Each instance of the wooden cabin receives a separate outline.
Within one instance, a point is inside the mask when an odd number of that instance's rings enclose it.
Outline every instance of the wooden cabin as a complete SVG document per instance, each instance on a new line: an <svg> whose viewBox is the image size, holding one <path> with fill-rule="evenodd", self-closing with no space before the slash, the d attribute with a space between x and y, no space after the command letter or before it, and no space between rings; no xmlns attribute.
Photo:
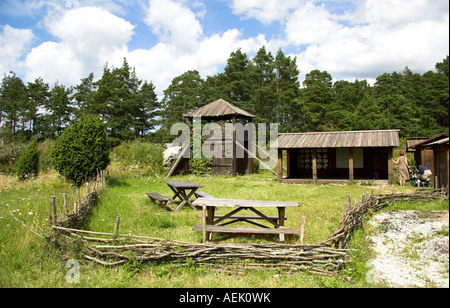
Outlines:
<svg viewBox="0 0 450 308"><path fill-rule="evenodd" d="M426 141L430 140L430 137L413 137L406 140L407 144L406 151L410 153L413 153L414 157L414 162L410 162L410 165L416 164L419 165L424 165L430 168L430 169L435 175L434 164L434 156L432 148L421 147L418 149L415 148L415 145L420 144ZM434 184L434 176L431 180Z"/></svg>
<svg viewBox="0 0 450 308"><path fill-rule="evenodd" d="M432 179L436 188L444 187L448 187L449 181L449 137L444 134L440 134L434 136L430 138L417 143L410 147L415 151L415 159L417 165L425 165L431 169L433 173ZM432 154L424 157L421 155L416 155L418 153L423 153L426 152ZM428 156L432 156L432 159L428 158Z"/></svg>
<svg viewBox="0 0 450 308"><path fill-rule="evenodd" d="M280 134L273 147L278 148L278 181L284 183L312 183L337 184L356 181L372 181L378 184L393 184L394 167L392 160L394 147L400 146L398 130L375 130L371 131L318 132ZM282 165L284 156L286 154L287 166L285 174Z"/></svg>

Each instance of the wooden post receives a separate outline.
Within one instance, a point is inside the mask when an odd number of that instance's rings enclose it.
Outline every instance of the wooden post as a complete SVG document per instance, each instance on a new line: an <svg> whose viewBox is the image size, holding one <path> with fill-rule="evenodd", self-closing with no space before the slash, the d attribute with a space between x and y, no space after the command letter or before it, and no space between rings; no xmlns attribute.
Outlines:
<svg viewBox="0 0 450 308"><path fill-rule="evenodd" d="M67 200L67 194L65 193L63 193L64 205L65 216L66 215L68 215Z"/></svg>
<svg viewBox="0 0 450 308"><path fill-rule="evenodd" d="M233 127L232 148L232 175L235 176L237 175L237 165L236 146L236 115L233 115L232 120Z"/></svg>
<svg viewBox="0 0 450 308"><path fill-rule="evenodd" d="M393 154L393 148L388 148L388 155L387 160L388 158L388 182L389 184L393 184L394 182L393 177L394 171Z"/></svg>
<svg viewBox="0 0 450 308"><path fill-rule="evenodd" d="M206 224L206 207L204 204L202 207L202 221L203 237L203 243L206 244L207 242Z"/></svg>
<svg viewBox="0 0 450 308"><path fill-rule="evenodd" d="M313 179L314 183L317 183L317 149L312 149L312 171Z"/></svg>
<svg viewBox="0 0 450 308"><path fill-rule="evenodd" d="M51 199L51 206L52 220L52 224L54 227L57 223L57 214L55 196L52 196Z"/></svg>
<svg viewBox="0 0 450 308"><path fill-rule="evenodd" d="M301 230L300 237L300 244L303 245L304 241L305 224L306 222L306 216L302 216L301 221L301 228L300 232Z"/></svg>
<svg viewBox="0 0 450 308"><path fill-rule="evenodd" d="M277 176L278 182L282 182L283 176L283 150L279 148L278 151L278 172ZM287 165L288 169L290 168L289 164Z"/></svg>
<svg viewBox="0 0 450 308"><path fill-rule="evenodd" d="M284 228L285 212L286 207L278 207L278 215L279 220L278 225L279 223L279 228L282 229ZM279 234L280 243L285 241L285 237L284 234Z"/></svg>
<svg viewBox="0 0 450 308"><path fill-rule="evenodd" d="M87 189L87 194L90 194L90 182L88 182L86 183Z"/></svg>
<svg viewBox="0 0 450 308"><path fill-rule="evenodd" d="M116 219L114 228L113 239L117 239L119 232L119 226L120 220L120 216L117 216Z"/></svg>
<svg viewBox="0 0 450 308"><path fill-rule="evenodd" d="M353 148L349 148L349 180L350 182L354 181L354 165L353 152Z"/></svg>
<svg viewBox="0 0 450 308"><path fill-rule="evenodd" d="M249 129L247 133L247 147L250 149L253 145L254 142L256 142L256 140L253 140L253 126L251 125L249 125ZM247 174L253 174L253 159L250 154L247 153L248 160L247 161ZM248 123L252 124L252 118L249 118L249 122ZM256 153L256 148L253 148L253 152Z"/></svg>

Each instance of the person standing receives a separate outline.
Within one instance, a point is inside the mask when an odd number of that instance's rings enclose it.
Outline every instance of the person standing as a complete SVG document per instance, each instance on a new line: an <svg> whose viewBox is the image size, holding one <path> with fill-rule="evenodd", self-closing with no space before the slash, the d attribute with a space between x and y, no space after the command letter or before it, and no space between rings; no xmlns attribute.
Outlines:
<svg viewBox="0 0 450 308"><path fill-rule="evenodd" d="M408 159L405 155L405 151L401 150L403 151L400 151L400 157L395 161L393 158L392 160L394 163L399 165L398 169L399 175L400 186L405 186L406 180L410 180Z"/></svg>

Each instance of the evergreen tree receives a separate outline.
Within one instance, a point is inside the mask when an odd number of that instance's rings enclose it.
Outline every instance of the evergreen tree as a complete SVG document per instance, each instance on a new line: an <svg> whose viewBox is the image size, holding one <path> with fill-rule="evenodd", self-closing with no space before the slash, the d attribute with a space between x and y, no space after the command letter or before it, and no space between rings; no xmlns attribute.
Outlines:
<svg viewBox="0 0 450 308"><path fill-rule="evenodd" d="M56 170L76 187L80 187L83 182L96 175L99 170L103 170L108 166L109 162L110 145L107 141L106 131L104 125L98 116L89 115L84 117L79 121L74 123L66 129L56 141L52 150L52 162Z"/></svg>
<svg viewBox="0 0 450 308"><path fill-rule="evenodd" d="M236 51L231 53L224 71L223 78L221 78L224 96L222 98L231 102L237 106L246 110L249 108L250 98L249 69L249 60L246 54L242 52L240 48Z"/></svg>
<svg viewBox="0 0 450 308"><path fill-rule="evenodd" d="M42 136L42 118L41 109L46 106L48 106L48 102L50 95L49 89L49 85L43 81L44 80L40 77L36 78L34 82L29 82L27 86L28 100L28 109L27 118L30 122L30 129L34 136Z"/></svg>
<svg viewBox="0 0 450 308"><path fill-rule="evenodd" d="M37 139L33 139L31 143L27 146L22 154L19 158L17 164L17 174L20 180L25 180L31 177L34 177L38 175L39 167L39 154L37 146Z"/></svg>
<svg viewBox="0 0 450 308"><path fill-rule="evenodd" d="M81 79L81 83L74 88L75 92L74 97L78 109L76 112L77 117L81 117L85 114L93 114L104 115L104 110L98 107L101 105L96 103L96 96L98 85L94 81L94 74L90 73L88 77Z"/></svg>
<svg viewBox="0 0 450 308"><path fill-rule="evenodd" d="M171 137L169 133L172 125L179 122L185 122L183 115L188 113L206 104L205 97L203 91L205 81L201 77L198 71L193 71L188 71L173 79L171 84L164 92L164 98L162 104L163 113L162 118L163 130L162 137L164 141L171 141Z"/></svg>
<svg viewBox="0 0 450 308"><path fill-rule="evenodd" d="M314 70L305 76L306 78L303 84L307 87L301 90L300 98L302 101L302 106L301 121L304 130L311 131L331 130L335 129L334 125L330 120L328 111L333 100L332 81L331 75L329 75L326 71L322 72L318 70Z"/></svg>
<svg viewBox="0 0 450 308"><path fill-rule="evenodd" d="M69 125L73 119L74 110L72 93L73 93L72 87L67 88L63 85L60 85L56 82L54 86L50 92L50 96L47 102L46 109L46 114L43 118L44 123L43 125L47 127L43 133L44 137L49 138L54 138L60 135L65 128Z"/></svg>
<svg viewBox="0 0 450 308"><path fill-rule="evenodd" d="M251 85L250 100L253 108L249 111L257 116L257 121L269 123L275 117L274 110L274 105L276 90L276 77L274 69L274 58L270 52L267 53L264 46L259 49L259 50L250 64L250 79Z"/></svg>
<svg viewBox="0 0 450 308"><path fill-rule="evenodd" d="M150 82L145 81L138 93L137 98L137 103L134 116L134 122L133 127L136 136L141 138L145 136L149 131L155 128L156 121L156 117L161 115L160 109L160 105L158 101L157 96L155 92L155 86Z"/></svg>
<svg viewBox="0 0 450 308"><path fill-rule="evenodd" d="M14 138L25 113L27 105L27 93L26 88L21 78L17 76L14 72L10 72L9 75L4 75L0 89L0 124L4 124L8 129L3 131L3 137L15 139Z"/></svg>
<svg viewBox="0 0 450 308"><path fill-rule="evenodd" d="M275 114L272 120L280 124L281 132L291 132L296 130L299 119L298 109L295 102L296 99L299 95L299 83L298 78L299 72L296 61L296 58L286 57L280 47L274 61L274 66L276 75L276 79L275 110Z"/></svg>
<svg viewBox="0 0 450 308"><path fill-rule="evenodd" d="M87 113L93 113L100 114L105 122L110 140L113 146L117 145L121 142L127 140L131 140L138 137L144 137L148 130L154 127L157 115L156 111L159 106L153 84L146 82L143 85L141 80L137 77L135 69L130 67L125 57L121 68L110 68L106 65L104 69L102 78L92 86L98 87L95 95L91 97L91 78L85 79L79 87L80 93L79 99L87 108Z"/></svg>

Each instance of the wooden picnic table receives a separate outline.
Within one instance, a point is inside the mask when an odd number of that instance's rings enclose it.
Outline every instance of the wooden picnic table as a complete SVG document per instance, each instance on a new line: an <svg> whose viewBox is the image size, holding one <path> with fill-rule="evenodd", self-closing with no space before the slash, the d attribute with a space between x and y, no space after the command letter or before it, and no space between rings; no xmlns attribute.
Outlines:
<svg viewBox="0 0 450 308"><path fill-rule="evenodd" d="M186 181L165 181L165 182L170 188L174 193L174 195L169 202L169 204L174 201L175 201L176 198L179 198L181 202L178 206L175 211L177 211L181 209L184 204L188 203L191 207L191 208L195 210L196 208L195 207L190 201L191 196L195 193L195 191L203 186L201 185Z"/></svg>
<svg viewBox="0 0 450 308"><path fill-rule="evenodd" d="M286 207L297 207L300 205L296 202L276 201L246 200L213 198L197 198L192 205L203 207L202 221L202 225L196 225L193 230L204 231L204 242L208 241L212 232L232 233L233 234L218 240L218 241L238 236L244 234L253 234L267 239L263 234L279 234L280 241L284 241L284 235L288 234L292 243L294 234L299 234L301 230L293 229L284 229L285 213ZM241 221L249 222L263 228L227 227L223 226L229 223L218 225L226 219L235 219L230 223ZM274 208L275 206L278 210L278 216L274 217L268 216L261 212L264 208ZM215 215L215 210L219 207L232 208L226 215ZM258 216L238 216L234 215L243 210L250 210ZM252 222L255 218L270 223L270 227L265 226Z"/></svg>

